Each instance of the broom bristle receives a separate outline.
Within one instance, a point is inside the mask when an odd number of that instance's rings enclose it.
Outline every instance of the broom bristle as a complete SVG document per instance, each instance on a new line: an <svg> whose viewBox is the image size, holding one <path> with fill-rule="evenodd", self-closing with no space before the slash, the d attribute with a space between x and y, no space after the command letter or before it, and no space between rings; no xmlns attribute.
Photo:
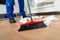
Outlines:
<svg viewBox="0 0 60 40"><path fill-rule="evenodd" d="M47 27L44 23L43 21L36 22L32 21L30 22L29 22L25 24L21 25L21 26L18 31L22 31L35 29L40 28Z"/></svg>

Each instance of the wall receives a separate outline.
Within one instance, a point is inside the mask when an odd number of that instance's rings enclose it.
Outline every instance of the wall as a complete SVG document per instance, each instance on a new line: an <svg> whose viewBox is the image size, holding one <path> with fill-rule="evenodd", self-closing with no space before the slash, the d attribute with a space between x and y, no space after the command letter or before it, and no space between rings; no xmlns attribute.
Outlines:
<svg viewBox="0 0 60 40"><path fill-rule="evenodd" d="M0 14L6 14L6 5L4 5L0 4ZM18 9L19 11L18 6L17 0L15 0L14 12L14 13L18 13L19 12Z"/></svg>
<svg viewBox="0 0 60 40"><path fill-rule="evenodd" d="M32 13L36 13L45 12L49 12L56 11L60 11L60 7L59 3L60 5L60 0L54 0L54 4L47 5L42 7L40 5L40 8L32 7L31 8ZM0 3L0 14L6 14L6 12L5 5L1 5ZM15 0L14 13L19 13L18 4L17 0ZM28 14L28 9L27 5L25 5L25 9L27 12ZM28 4L26 2L24 3ZM48 1L49 0L47 0L47 1ZM37 10L38 10L38 11L37 12ZM25 0L25 1L26 1L26 0Z"/></svg>

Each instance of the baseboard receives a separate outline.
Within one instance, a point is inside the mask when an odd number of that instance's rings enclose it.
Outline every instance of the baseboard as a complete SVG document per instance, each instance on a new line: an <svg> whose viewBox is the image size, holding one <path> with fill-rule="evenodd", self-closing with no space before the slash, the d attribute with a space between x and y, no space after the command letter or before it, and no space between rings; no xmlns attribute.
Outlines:
<svg viewBox="0 0 60 40"><path fill-rule="evenodd" d="M7 15L5 14L0 14L0 19L8 18L7 17ZM18 17L19 15L19 13L14 13L15 14L13 14L15 18L17 14Z"/></svg>
<svg viewBox="0 0 60 40"><path fill-rule="evenodd" d="M35 15L59 15L60 13L60 12L47 12L43 13L35 13ZM6 14L0 14L0 19L2 19L7 18ZM16 15L19 16L21 15L18 13L14 13L14 17L16 17ZM29 15L28 13L27 15ZM33 12L33 14L34 14L34 13Z"/></svg>

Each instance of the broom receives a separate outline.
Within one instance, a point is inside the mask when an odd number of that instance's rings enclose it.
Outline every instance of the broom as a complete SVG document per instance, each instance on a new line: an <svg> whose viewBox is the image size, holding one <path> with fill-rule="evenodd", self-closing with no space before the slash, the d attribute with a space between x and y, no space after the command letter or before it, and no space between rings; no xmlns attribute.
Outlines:
<svg viewBox="0 0 60 40"><path fill-rule="evenodd" d="M22 31L35 29L39 28L48 27L44 24L44 20L34 21L33 22L32 14L30 9L30 5L28 0L27 0L29 12L30 14L30 18L31 20L26 22L25 24L23 23L22 22L20 29L19 27L18 31Z"/></svg>

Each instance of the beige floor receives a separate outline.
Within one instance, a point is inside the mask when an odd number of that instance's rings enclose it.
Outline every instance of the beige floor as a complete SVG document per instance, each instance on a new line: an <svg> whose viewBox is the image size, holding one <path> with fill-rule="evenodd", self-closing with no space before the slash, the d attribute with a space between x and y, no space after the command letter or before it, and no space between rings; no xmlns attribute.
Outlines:
<svg viewBox="0 0 60 40"><path fill-rule="evenodd" d="M59 19L58 21L53 21L51 25L45 28L41 28L33 30L26 31L20 32L16 31L18 30L20 26L18 21L19 19L20 18L16 18L17 23L13 24L11 24L7 21L9 20L6 20L0 21L0 40L60 40L60 20L60 15L56 15L57 19L58 17Z"/></svg>

